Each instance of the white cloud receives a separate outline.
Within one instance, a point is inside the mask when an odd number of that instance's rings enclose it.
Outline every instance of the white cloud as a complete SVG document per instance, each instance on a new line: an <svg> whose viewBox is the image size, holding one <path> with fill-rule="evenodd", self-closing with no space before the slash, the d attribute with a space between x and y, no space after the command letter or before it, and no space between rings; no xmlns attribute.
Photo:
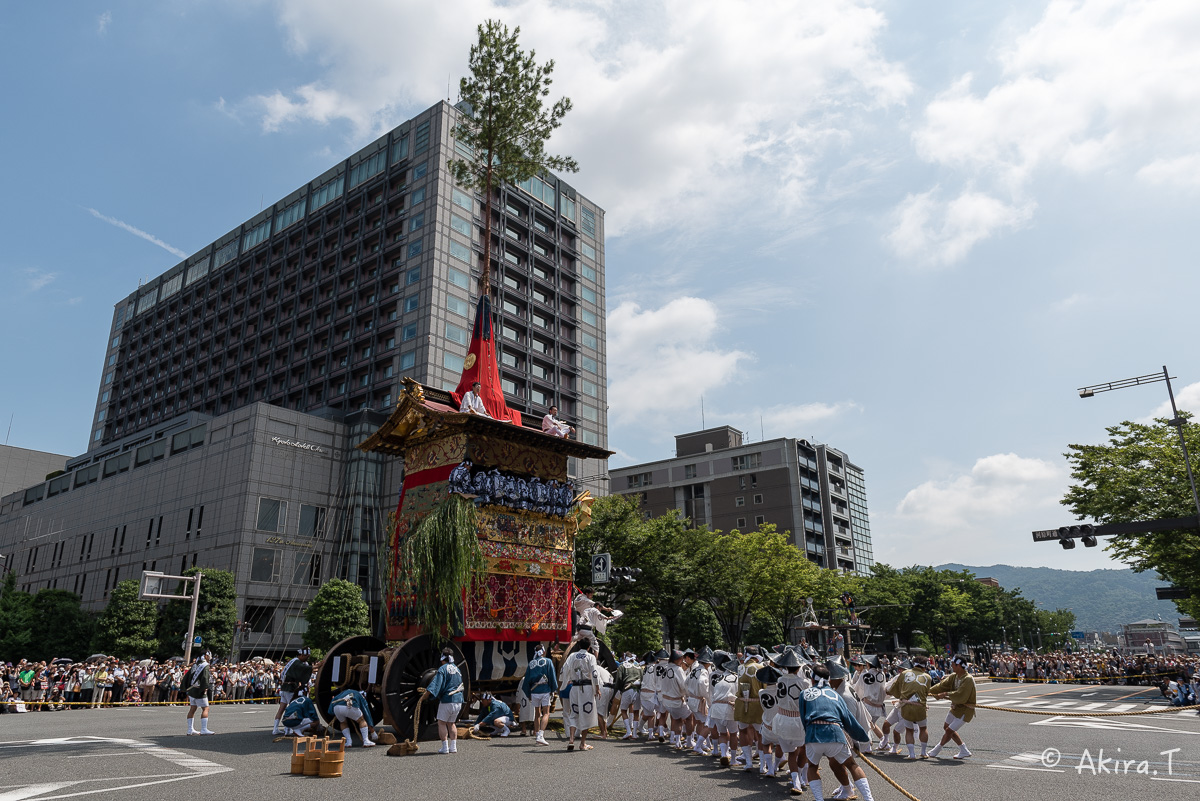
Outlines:
<svg viewBox="0 0 1200 801"><path fill-rule="evenodd" d="M44 288L55 281L57 277L55 273L47 273L35 268L29 268L24 270L26 287L29 292L36 292Z"/></svg>
<svg viewBox="0 0 1200 801"><path fill-rule="evenodd" d="M1176 406L1181 411L1188 411L1200 418L1200 381L1179 388L1174 385ZM1169 398L1156 407L1151 414L1138 422L1149 423L1156 419L1164 418L1170 419L1173 415Z"/></svg>
<svg viewBox="0 0 1200 801"><path fill-rule="evenodd" d="M950 201L941 200L936 189L925 193L909 195L896 210L894 227L888 237L889 244L898 255L910 261L936 266L944 266L960 261L979 242L1007 229L1019 227L1032 216L1032 205L1014 206L982 193L966 191Z"/></svg>
<svg viewBox="0 0 1200 801"><path fill-rule="evenodd" d="M1191 0L1162 0L1153 3L1118 0L1052 0L1039 21L999 50L1000 80L983 91L974 90L974 75L965 74L927 105L922 126L913 135L919 156L965 180L968 194L982 184L994 195L1008 198L999 205L1032 212L1033 204L1025 196L1035 172L1056 167L1083 174L1126 164L1135 170L1149 155L1153 160L1142 169L1142 178L1151 181L1190 179L1198 176L1195 133L1200 126L1200 54L1196 34L1200 21L1200 5ZM980 237L965 238L942 252L946 262L961 260ZM991 227L991 231L1015 227L1011 222ZM1191 168L1191 174L1170 171L1180 166ZM912 203L912 196L901 206L901 216Z"/></svg>
<svg viewBox="0 0 1200 801"><path fill-rule="evenodd" d="M936 480L928 480L911 489L892 511L871 512L876 559L896 565L937 564L954 561L970 564L1045 564L1061 550L1048 544L1032 542L1031 530L1055 527L1072 519L1069 511L1058 503L1069 484L1069 473L1064 465L1004 452L978 459L969 471ZM1061 566L1079 569L1102 566L1109 560L1102 552L1075 550L1076 559Z"/></svg>
<svg viewBox="0 0 1200 801"><path fill-rule="evenodd" d="M750 354L736 350L723 350L713 340L718 331L718 310L712 302L698 298L682 296L656 309L643 309L633 302L621 303L607 317L610 423L634 423L651 426L660 421L677 420L699 409L701 396L727 383Z"/></svg>
<svg viewBox="0 0 1200 801"><path fill-rule="evenodd" d="M92 208L84 209L96 218L128 232L153 244L167 251L180 258L185 258L188 254L182 250L168 244L151 234L118 219L107 216Z"/></svg>
<svg viewBox="0 0 1200 801"><path fill-rule="evenodd" d="M803 437L811 433L805 427L830 420L851 411L861 411L861 406L853 401L840 401L835 403L817 402L775 405L758 411L767 437L778 436Z"/></svg>
<svg viewBox="0 0 1200 801"><path fill-rule="evenodd" d="M111 11L106 10L97 18L97 34L102 36L106 34L112 20L112 16Z"/></svg>
<svg viewBox="0 0 1200 801"><path fill-rule="evenodd" d="M570 95L575 106L549 149L575 155L585 172L578 182L608 210L607 233L682 222L694 227L745 203L775 219L803 207L818 189L819 156L841 148L859 132L858 120L870 111L904 102L912 87L903 69L883 58L876 43L887 21L868 0L760 0L752 4L714 0L664 0L658 5L600 0L563 5L547 0L466 0L438 3L373 0L333 4L320 0L277 2L280 20L294 52L324 65L320 79L247 99L268 132L296 123L350 122L357 142L398 122L412 108L445 96L449 75L454 98L477 23L492 16L522 27L522 45L557 63L551 97ZM412 31L398 47L396 31Z"/></svg>
<svg viewBox="0 0 1200 801"><path fill-rule="evenodd" d="M1157 159L1141 168L1138 173L1138 177L1149 184L1161 186L1178 186L1186 188L1200 188L1200 152L1175 158L1167 158Z"/></svg>

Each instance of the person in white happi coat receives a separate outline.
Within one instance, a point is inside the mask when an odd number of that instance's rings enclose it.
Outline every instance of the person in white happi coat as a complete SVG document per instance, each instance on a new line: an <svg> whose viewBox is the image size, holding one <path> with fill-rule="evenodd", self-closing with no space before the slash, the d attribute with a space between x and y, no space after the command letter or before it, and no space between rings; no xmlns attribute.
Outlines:
<svg viewBox="0 0 1200 801"><path fill-rule="evenodd" d="M800 714L800 701L805 690L811 687L811 682L800 673L802 662L795 650L789 648L774 661L776 668L783 671L776 684L776 714L772 722L772 732L783 754L787 755L792 789L796 794L807 785L805 746L805 730Z"/></svg>
<svg viewBox="0 0 1200 801"><path fill-rule="evenodd" d="M682 745L684 724L690 714L686 699L686 677L684 665L684 654L680 651L674 649L669 656L658 681L658 693L663 711L670 719L670 745L679 749Z"/></svg>
<svg viewBox="0 0 1200 801"><path fill-rule="evenodd" d="M665 742L670 730L667 725L667 713L662 694L662 683L671 655L664 649L660 649L655 655L656 659L653 664L654 684L653 710L654 714L651 736L657 736L660 742Z"/></svg>
<svg viewBox="0 0 1200 801"><path fill-rule="evenodd" d="M713 657L713 665L710 675L710 702L709 723L716 745L712 755L719 757L722 766L729 767L731 763L731 755L737 744L738 727L734 718L734 710L738 695L737 685L738 681L737 664L736 659L729 653L722 651L715 651Z"/></svg>
<svg viewBox="0 0 1200 801"><path fill-rule="evenodd" d="M685 662L688 662L685 686L691 721L691 746L695 754L705 754L710 746L708 740L711 733L708 723L709 709L711 702L710 672L713 659L713 651L706 645L697 655L685 650Z"/></svg>
<svg viewBox="0 0 1200 801"><path fill-rule="evenodd" d="M615 692L614 676L603 665L597 662L597 672L600 691L597 702L598 725L600 730L600 737L605 740L608 736L608 716Z"/></svg>
<svg viewBox="0 0 1200 801"><path fill-rule="evenodd" d="M757 725L760 742L760 775L774 777L783 755L782 749L772 727L773 722L777 716L777 683L781 672L771 664L757 670L755 677L761 685L758 694L760 704L762 708L762 723Z"/></svg>
<svg viewBox="0 0 1200 801"><path fill-rule="evenodd" d="M641 732L643 736L649 736L657 734L655 727L657 712L657 656L655 652L649 650L643 657L644 667L640 689L640 714L642 725Z"/></svg>
<svg viewBox="0 0 1200 801"><path fill-rule="evenodd" d="M887 674L880 665L878 657L873 655L861 655L851 658L851 664L854 670L850 685L865 707L869 717L870 724L863 727L882 738L882 734L876 724L881 719L885 717Z"/></svg>
<svg viewBox="0 0 1200 801"><path fill-rule="evenodd" d="M564 701L564 716L569 712L569 721L564 721L568 727L568 750L573 752L575 736L580 736L580 750L592 750L593 746L586 744L587 730L598 725L599 676L595 656L591 653L592 643L591 638L580 638L580 649L569 655L564 661L560 689L568 693Z"/></svg>

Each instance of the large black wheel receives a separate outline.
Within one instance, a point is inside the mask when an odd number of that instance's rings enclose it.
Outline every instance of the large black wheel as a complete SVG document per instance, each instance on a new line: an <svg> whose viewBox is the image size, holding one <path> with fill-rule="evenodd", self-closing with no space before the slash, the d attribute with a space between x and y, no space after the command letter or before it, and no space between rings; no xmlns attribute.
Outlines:
<svg viewBox="0 0 1200 801"><path fill-rule="evenodd" d="M379 692L371 690L373 686L351 681L351 674L343 669L346 660L340 660L344 656L378 656L386 660L386 642L368 635L348 637L334 645L327 653L318 672L313 695L313 699L319 716L326 726L330 725L327 710L334 697L340 692L347 689L356 689L364 693L368 700L372 716L376 721L380 721L384 710ZM335 662L339 662L337 680L334 679Z"/></svg>
<svg viewBox="0 0 1200 801"><path fill-rule="evenodd" d="M421 690L430 684L439 666L442 647L448 646L453 649L455 662L462 674L464 698L470 699L472 679L464 655L456 643L444 641L437 642L428 635L420 635L407 641L393 651L385 666L382 683L383 719L395 732L399 739L413 738L414 714ZM421 707L416 740L436 738L436 722L437 700L427 697Z"/></svg>

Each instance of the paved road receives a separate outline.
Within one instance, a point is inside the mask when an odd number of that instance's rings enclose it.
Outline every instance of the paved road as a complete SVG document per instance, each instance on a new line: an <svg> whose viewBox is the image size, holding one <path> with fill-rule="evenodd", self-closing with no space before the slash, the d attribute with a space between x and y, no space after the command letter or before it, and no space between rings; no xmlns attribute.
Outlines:
<svg viewBox="0 0 1200 801"><path fill-rule="evenodd" d="M186 737L182 711L174 708L138 708L0 716L0 801L84 798L151 801L203 793L206 798L317 801L332 791L368 799L383 790L401 798L474 799L506 795L532 801L577 797L600 801L786 798L785 784L718 768L714 760L674 754L658 744L600 742L590 753L567 753L563 741L542 749L523 738L464 742L457 756L438 756L435 744L423 744L417 756L387 757L384 748L349 751L343 778L326 780L289 776L290 745L271 742L272 707L222 706L213 710L214 738ZM1041 798L1076 793L1191 801L1200 795L1200 715L1173 712L1148 716L1074 718L985 711L962 731L975 756L965 761L946 759L910 763L893 756L874 760L921 801L980 799ZM980 701L1016 709L1093 712L1146 708L1154 689L1044 685L982 684ZM903 796L868 770L876 799L898 801ZM941 721L943 705L933 705L929 719Z"/></svg>

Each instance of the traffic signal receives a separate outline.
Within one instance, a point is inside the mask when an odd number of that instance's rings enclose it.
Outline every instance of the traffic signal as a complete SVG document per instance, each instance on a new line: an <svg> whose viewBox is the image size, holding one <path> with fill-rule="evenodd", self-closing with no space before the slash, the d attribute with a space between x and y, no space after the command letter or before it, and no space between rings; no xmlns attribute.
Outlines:
<svg viewBox="0 0 1200 801"><path fill-rule="evenodd" d="M1075 547L1074 538L1079 537L1086 547L1096 547L1098 543L1094 526L1090 524L1080 524L1082 525L1063 526L1058 529L1059 542L1065 551Z"/></svg>
<svg viewBox="0 0 1200 801"><path fill-rule="evenodd" d="M1097 538L1094 532L1094 526L1089 524L1085 524L1072 528L1078 528L1080 532L1082 541L1085 547L1096 547L1098 543Z"/></svg>
<svg viewBox="0 0 1200 801"><path fill-rule="evenodd" d="M636 582L637 578L641 576L642 570L637 568L623 567L614 567L611 572L612 580L625 581L632 583Z"/></svg>
<svg viewBox="0 0 1200 801"><path fill-rule="evenodd" d="M1059 540L1061 547L1065 550L1074 549L1075 545L1074 541L1071 537L1070 527L1063 526L1058 529Z"/></svg>

